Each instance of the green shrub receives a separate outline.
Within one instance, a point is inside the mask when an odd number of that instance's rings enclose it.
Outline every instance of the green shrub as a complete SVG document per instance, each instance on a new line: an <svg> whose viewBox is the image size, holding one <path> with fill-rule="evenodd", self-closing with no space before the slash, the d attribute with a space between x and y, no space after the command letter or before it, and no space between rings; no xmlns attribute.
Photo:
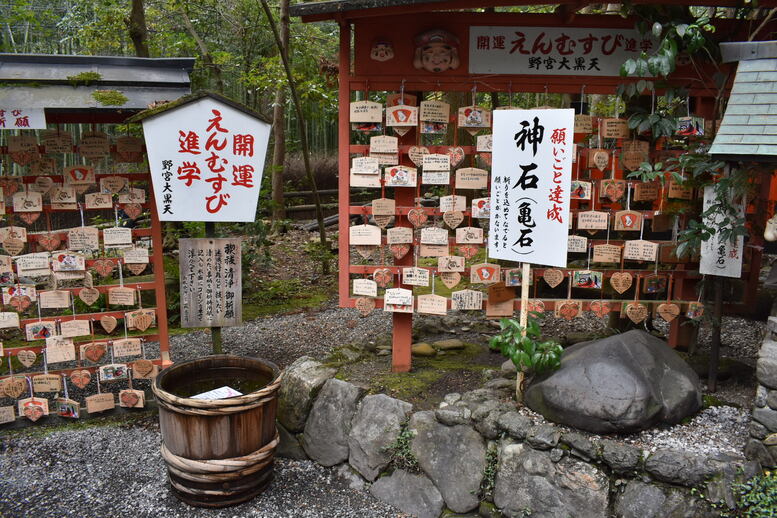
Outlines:
<svg viewBox="0 0 777 518"><path fill-rule="evenodd" d="M535 375L559 368L563 348L559 343L553 340L542 340L540 328L536 318L530 316L524 333L524 329L516 319L503 318L500 322L501 332L489 341L489 347L494 350L498 350L513 362L518 370L529 375Z"/></svg>
<svg viewBox="0 0 777 518"><path fill-rule="evenodd" d="M732 489L737 500L737 510L730 516L738 516L748 518L777 517L777 472L772 472L766 471L764 474L756 476L744 483L732 485Z"/></svg>

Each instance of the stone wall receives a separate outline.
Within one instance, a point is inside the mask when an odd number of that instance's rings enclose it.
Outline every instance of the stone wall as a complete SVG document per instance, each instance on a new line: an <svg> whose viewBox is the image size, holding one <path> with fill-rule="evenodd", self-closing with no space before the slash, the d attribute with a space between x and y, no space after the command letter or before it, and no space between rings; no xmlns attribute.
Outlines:
<svg viewBox="0 0 777 518"><path fill-rule="evenodd" d="M765 467L773 468L777 466L777 317L769 316L767 323L766 335L759 351L756 370L756 375L758 382L752 421L750 431L751 438L746 447L745 452L748 458L757 460Z"/></svg>
<svg viewBox="0 0 777 518"><path fill-rule="evenodd" d="M334 371L304 356L286 370L280 394L279 428L282 440L278 455L300 459L309 458L325 466L335 466L354 488L368 489L374 496L420 518L457 517L554 517L594 518L614 516L628 518L700 517L713 515L709 500L734 508L730 484L761 470L758 462L663 449L647 452L625 443L544 424L536 424L520 412L512 400L514 381L508 371L486 383L484 388L461 394L448 394L437 410L414 412L411 404L380 394L367 396L361 387L334 378ZM777 380L777 352L775 348L773 377ZM692 487L705 495L704 500L693 495Z"/></svg>

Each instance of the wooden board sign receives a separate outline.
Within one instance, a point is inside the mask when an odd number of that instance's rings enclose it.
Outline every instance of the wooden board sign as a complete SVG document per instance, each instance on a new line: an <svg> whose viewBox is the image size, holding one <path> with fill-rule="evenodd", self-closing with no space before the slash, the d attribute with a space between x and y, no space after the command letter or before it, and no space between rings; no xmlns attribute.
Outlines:
<svg viewBox="0 0 777 518"><path fill-rule="evenodd" d="M240 324L242 320L241 246L241 238L197 238L179 240L180 252L179 262L180 266L181 320L182 327L197 327L232 326Z"/></svg>

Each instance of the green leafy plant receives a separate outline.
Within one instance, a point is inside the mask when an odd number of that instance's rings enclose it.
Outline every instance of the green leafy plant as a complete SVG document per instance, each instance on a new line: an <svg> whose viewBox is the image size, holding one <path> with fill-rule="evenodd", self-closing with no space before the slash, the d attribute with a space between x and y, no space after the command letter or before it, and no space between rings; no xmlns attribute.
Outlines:
<svg viewBox="0 0 777 518"><path fill-rule="evenodd" d="M658 180L663 185L666 179L666 174L673 171L672 165L664 162L658 162L654 164L647 162L642 162L637 170L631 172L626 176L629 178L637 179L643 182L652 182Z"/></svg>
<svg viewBox="0 0 777 518"><path fill-rule="evenodd" d="M385 449L390 458L390 464L396 469L401 469L413 473L420 472L420 468L416 457L411 448L412 442L414 436L413 432L409 430L407 422L401 425L400 431L395 441Z"/></svg>
<svg viewBox="0 0 777 518"><path fill-rule="evenodd" d="M552 370L556 369L560 366L561 356L563 349L559 343L553 340L542 340L540 327L536 318L530 315L525 330L516 319L504 318L500 320L500 333L490 339L489 345L491 349L499 351L513 362L517 369L516 392L516 400L521 402L523 398L523 388L526 378Z"/></svg>
<svg viewBox="0 0 777 518"><path fill-rule="evenodd" d="M486 466L484 470L484 475L481 484L481 498L488 501L493 498L493 494L498 466L498 449L494 444L486 451Z"/></svg>

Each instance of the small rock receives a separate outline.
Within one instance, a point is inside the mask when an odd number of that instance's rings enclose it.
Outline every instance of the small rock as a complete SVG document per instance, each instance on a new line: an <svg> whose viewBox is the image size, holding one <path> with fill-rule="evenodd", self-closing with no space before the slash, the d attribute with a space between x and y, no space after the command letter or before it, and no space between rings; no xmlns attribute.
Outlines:
<svg viewBox="0 0 777 518"><path fill-rule="evenodd" d="M766 406L766 402L769 391L767 388L761 385L758 385L755 396L754 403L756 407L762 407Z"/></svg>
<svg viewBox="0 0 777 518"><path fill-rule="evenodd" d="M465 345L464 342L458 339L448 339L444 340L437 341L432 344L436 349L441 350L455 350L464 349Z"/></svg>
<svg viewBox="0 0 777 518"><path fill-rule="evenodd" d="M495 410L501 406L500 402L496 400L488 400L479 405L472 410L472 419L477 422L483 419L494 410Z"/></svg>
<svg viewBox="0 0 777 518"><path fill-rule="evenodd" d="M509 359L502 363L501 368L502 372L513 373L517 372L517 369L515 365L512 361L512 360L509 360Z"/></svg>
<svg viewBox="0 0 777 518"><path fill-rule="evenodd" d="M437 351L429 344L424 342L420 342L412 345L412 353L414 356L425 357L431 357L436 355Z"/></svg>
<svg viewBox="0 0 777 518"><path fill-rule="evenodd" d="M698 485L708 477L714 474L707 465L705 457L681 451L660 449L648 457L645 466L646 470L657 479L662 481L684 486L692 487Z"/></svg>
<svg viewBox="0 0 777 518"><path fill-rule="evenodd" d="M777 410L777 390L769 390L766 399L766 404L771 408L775 410Z"/></svg>
<svg viewBox="0 0 777 518"><path fill-rule="evenodd" d="M561 442L571 448L573 453L584 460L590 461L596 459L599 455L599 447L590 440L583 434L576 432L567 432L562 435Z"/></svg>
<svg viewBox="0 0 777 518"><path fill-rule="evenodd" d="M561 434L561 432L552 425L544 424L542 425L537 425L530 428L527 434L526 439L529 444L536 449L547 450L553 448L558 444Z"/></svg>
<svg viewBox="0 0 777 518"><path fill-rule="evenodd" d="M522 415L515 411L511 411L501 414L497 422L500 429L505 432L514 439L520 440L524 440L530 427L532 426L532 421L527 417Z"/></svg>
<svg viewBox="0 0 777 518"><path fill-rule="evenodd" d="M338 475L347 482L350 489L361 491L365 489L366 482L349 464L345 463L339 466L336 470L337 475Z"/></svg>
<svg viewBox="0 0 777 518"><path fill-rule="evenodd" d="M767 356L763 356L758 359L756 367L756 375L759 382L760 383L772 389L777 389L777 357ZM763 352L766 345L766 342L759 353Z"/></svg>
<svg viewBox="0 0 777 518"><path fill-rule="evenodd" d="M565 453L563 449L559 448L553 448L550 452L550 456L551 460L555 463L560 461L563 457Z"/></svg>
<svg viewBox="0 0 777 518"><path fill-rule="evenodd" d="M449 408L435 410L435 418L441 423L447 426L452 426L465 424L469 424L471 413L467 407L450 406Z"/></svg>
<svg viewBox="0 0 777 518"><path fill-rule="evenodd" d="M377 498L396 507L406 513L422 518L438 518L444 506L442 495L429 478L421 474L412 474L398 468L389 476L379 478L370 488L370 493Z"/></svg>
<svg viewBox="0 0 777 518"><path fill-rule="evenodd" d="M777 411L770 408L765 407L763 408L756 408L753 412L753 418L765 426L769 431L773 432L777 432Z"/></svg>
<svg viewBox="0 0 777 518"><path fill-rule="evenodd" d="M465 326L466 327L462 327L461 330L463 332L469 332L471 329L471 327Z"/></svg>
<svg viewBox="0 0 777 518"><path fill-rule="evenodd" d="M499 432L498 420L501 414L500 410L497 409L492 411L483 419L475 425L476 430L484 437L491 440L495 439L499 436Z"/></svg>
<svg viewBox="0 0 777 518"><path fill-rule="evenodd" d="M751 421L749 429L750 436L755 438L761 440L765 439L769 432L766 427L756 421Z"/></svg>
<svg viewBox="0 0 777 518"><path fill-rule="evenodd" d="M515 382L516 381L502 378L497 378L487 382L484 386L488 388L496 390L513 389L515 388Z"/></svg>
<svg viewBox="0 0 777 518"><path fill-rule="evenodd" d="M378 356L388 356L392 353L391 352L390 350L386 350L380 349L382 350L378 350L376 354Z"/></svg>
<svg viewBox="0 0 777 518"><path fill-rule="evenodd" d="M624 491L617 496L615 507L616 515L623 518L662 518L667 515L661 513L666 497L661 489L653 485L647 484L636 480L632 480L627 483Z"/></svg>
<svg viewBox="0 0 777 518"><path fill-rule="evenodd" d="M775 460L765 445L759 440L755 439L751 439L745 447L744 453L746 458L757 461L764 467L775 467Z"/></svg>
<svg viewBox="0 0 777 518"><path fill-rule="evenodd" d="M449 393L444 396L443 401L449 405L452 405L456 403L462 399L462 398L461 394L457 393Z"/></svg>
<svg viewBox="0 0 777 518"><path fill-rule="evenodd" d="M602 458L610 467L615 473L622 474L630 473L637 469L641 458L641 452L636 447L610 440L602 440Z"/></svg>

